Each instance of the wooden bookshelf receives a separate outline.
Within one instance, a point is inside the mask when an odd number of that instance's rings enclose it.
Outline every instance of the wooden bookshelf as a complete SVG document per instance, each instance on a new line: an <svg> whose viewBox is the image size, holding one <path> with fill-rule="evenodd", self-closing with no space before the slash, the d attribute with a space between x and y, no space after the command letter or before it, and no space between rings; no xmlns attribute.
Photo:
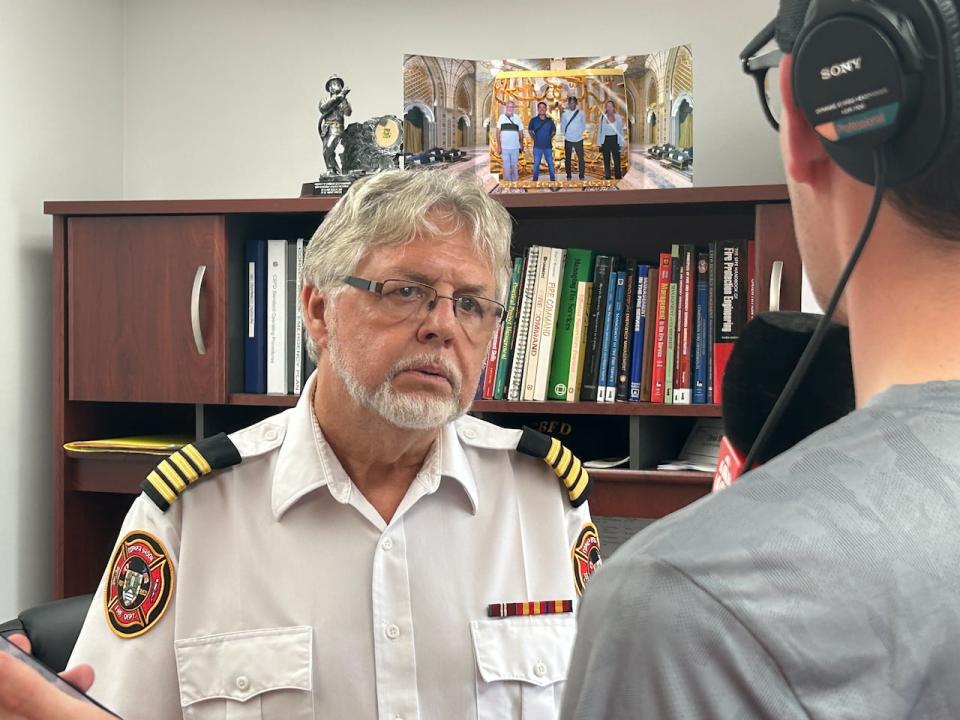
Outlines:
<svg viewBox="0 0 960 720"><path fill-rule="evenodd" d="M156 456L67 454L62 447L68 441L126 435L176 432L198 437L235 430L294 405L298 398L286 395L252 395L243 392L242 336L245 325L244 244L248 238L309 237L335 202L329 198L283 198L275 199L149 200L45 203L53 228L53 431L54 587L58 597L92 591L107 560L121 520ZM786 187L778 185L665 190L494 195L515 218L514 251L519 253L532 244L586 248L624 256L651 258L674 243L704 244L714 240L751 238L756 241L755 274L758 280L758 310L767 309L770 272L775 260L784 262L780 304L783 309L800 308L800 268ZM493 422L538 423L560 415L578 423L611 423L628 436L632 470L593 471L595 486L590 508L595 515L661 517L709 492L709 476L698 473L666 473L641 469L671 458L696 419L720 416L718 405L667 405L620 403L538 403L477 401L471 410ZM198 314L207 353L195 351L189 308L191 286L198 265L207 267Z"/></svg>

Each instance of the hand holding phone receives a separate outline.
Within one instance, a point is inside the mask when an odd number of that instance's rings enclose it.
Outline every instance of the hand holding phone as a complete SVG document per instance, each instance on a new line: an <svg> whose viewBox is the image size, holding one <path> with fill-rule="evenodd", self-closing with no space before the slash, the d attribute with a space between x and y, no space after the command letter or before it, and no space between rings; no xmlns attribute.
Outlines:
<svg viewBox="0 0 960 720"><path fill-rule="evenodd" d="M0 636L0 720L17 717L27 720L43 720L50 718L77 720L105 720L118 717L69 683L8 639Z"/></svg>

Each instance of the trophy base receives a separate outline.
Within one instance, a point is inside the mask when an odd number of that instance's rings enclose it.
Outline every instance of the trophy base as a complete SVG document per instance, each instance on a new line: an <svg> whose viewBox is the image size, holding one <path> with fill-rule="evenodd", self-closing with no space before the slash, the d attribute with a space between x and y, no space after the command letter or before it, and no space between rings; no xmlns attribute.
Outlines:
<svg viewBox="0 0 960 720"><path fill-rule="evenodd" d="M357 175L336 175L336 176L321 177L318 181L302 183L301 197L342 196L350 186L359 176Z"/></svg>

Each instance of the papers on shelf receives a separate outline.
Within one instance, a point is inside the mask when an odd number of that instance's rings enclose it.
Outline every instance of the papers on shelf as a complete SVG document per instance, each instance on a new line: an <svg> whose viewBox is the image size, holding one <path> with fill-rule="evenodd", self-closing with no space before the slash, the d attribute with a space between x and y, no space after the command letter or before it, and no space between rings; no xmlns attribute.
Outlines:
<svg viewBox="0 0 960 720"><path fill-rule="evenodd" d="M629 464L629 457L625 457L623 458L608 458L596 459L583 462L583 467L590 469L609 469Z"/></svg>
<svg viewBox="0 0 960 720"><path fill-rule="evenodd" d="M65 450L76 453L127 453L157 455L168 455L194 440L191 435L144 435L70 442L63 445Z"/></svg>
<svg viewBox="0 0 960 720"><path fill-rule="evenodd" d="M681 451L678 459L657 465L658 470L713 472L716 468L721 439L723 435L723 424L721 418L701 418L696 423Z"/></svg>

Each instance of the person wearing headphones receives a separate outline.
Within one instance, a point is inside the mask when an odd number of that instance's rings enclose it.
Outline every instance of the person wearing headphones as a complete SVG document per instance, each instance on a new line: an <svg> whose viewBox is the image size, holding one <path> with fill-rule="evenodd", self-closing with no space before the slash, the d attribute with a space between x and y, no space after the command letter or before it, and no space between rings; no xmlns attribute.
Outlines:
<svg viewBox="0 0 960 720"><path fill-rule="evenodd" d="M820 305L849 327L857 409L741 478L736 484L660 521L622 546L594 577L583 599L561 718L768 719L885 718L939 719L960 717L960 562L960 326L955 305L960 288L960 27L955 0L782 0L778 16L744 51L744 69L757 77L765 112L778 130L801 257ZM762 91L772 69L779 70L779 103L768 99ZM775 36L779 49L757 56Z"/></svg>

